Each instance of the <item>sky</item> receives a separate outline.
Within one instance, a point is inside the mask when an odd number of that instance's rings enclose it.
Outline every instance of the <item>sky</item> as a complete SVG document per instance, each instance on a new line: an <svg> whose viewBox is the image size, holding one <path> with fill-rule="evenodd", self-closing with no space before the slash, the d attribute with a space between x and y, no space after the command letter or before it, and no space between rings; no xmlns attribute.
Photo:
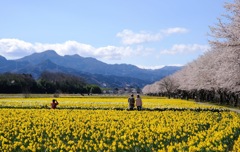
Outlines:
<svg viewBox="0 0 240 152"><path fill-rule="evenodd" d="M1 21L0 28L0 54L9 60L14 59L18 59L36 52L42 52L48 50L55 50L60 56L77 54L83 57L92 57L109 64L130 64L135 65L141 68L154 69L165 66L178 65L184 65L196 59L210 48L208 43L210 30L208 26L214 26L217 22L217 18L226 13L223 5L227 2L232 2L232 0L127 0L44 0L36 1L30 0L0 0L0 17Z"/></svg>

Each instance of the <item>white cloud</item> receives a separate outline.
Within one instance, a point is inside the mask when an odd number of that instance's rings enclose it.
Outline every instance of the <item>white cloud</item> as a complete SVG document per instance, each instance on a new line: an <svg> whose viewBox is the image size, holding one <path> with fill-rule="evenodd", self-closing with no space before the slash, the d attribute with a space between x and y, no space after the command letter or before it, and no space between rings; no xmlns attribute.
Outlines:
<svg viewBox="0 0 240 152"><path fill-rule="evenodd" d="M107 47L102 47L98 48L93 52L94 56L99 57L105 59L115 60L119 60L123 57L132 56L130 55L134 53L134 50L132 48L128 47L123 47L109 46L105 46Z"/></svg>
<svg viewBox="0 0 240 152"><path fill-rule="evenodd" d="M156 69L160 69L164 67L164 65L156 66L148 66L136 65L138 67L142 69L149 69L153 70Z"/></svg>
<svg viewBox="0 0 240 152"><path fill-rule="evenodd" d="M60 55L69 55L78 54L83 56L87 56L93 52L94 52L95 48L92 46L87 44L79 43L75 41L67 41L63 43L50 44L46 44L38 43L33 44L34 50L36 50L36 52L42 52L46 50L54 50Z"/></svg>
<svg viewBox="0 0 240 152"><path fill-rule="evenodd" d="M186 54L198 52L205 52L209 50L209 46L207 45L191 44L187 45L183 44L177 44L173 45L171 49L167 49L160 52L162 54L169 54L173 55L178 54Z"/></svg>
<svg viewBox="0 0 240 152"><path fill-rule="evenodd" d="M142 31L138 33L134 33L134 32L128 29L125 29L121 32L117 33L117 35L116 36L121 38L124 45L130 45L143 43L148 42L152 42L161 40L164 36L167 36L172 34L181 33L186 33L188 30L184 28L177 27L175 28L171 28L165 29L160 32L153 34L148 32Z"/></svg>
<svg viewBox="0 0 240 152"><path fill-rule="evenodd" d="M155 34L151 34L143 31L139 33L134 33L133 31L126 29L121 32L117 33L117 37L118 37L122 38L122 43L128 45L144 43L145 42L156 41L160 40L162 36L161 35L160 33Z"/></svg>
<svg viewBox="0 0 240 152"><path fill-rule="evenodd" d="M70 55L77 54L84 57L94 57L100 59L115 60L119 60L123 58L124 57L128 57L134 55L142 55L147 52L151 51L151 49L149 49L142 47L135 47L137 48L129 47L124 47L108 46L96 48L90 45L81 43L74 41L67 41L63 43L48 44L38 43L31 43L16 39L0 39L0 54L5 57L9 59L15 59L23 57L27 55L29 55L35 52L42 52L46 50L54 50L60 55Z"/></svg>
<svg viewBox="0 0 240 152"><path fill-rule="evenodd" d="M0 54L4 56L5 57L14 58L25 55L35 52L33 50L32 44L27 42L22 41L17 39L0 39Z"/></svg>
<svg viewBox="0 0 240 152"><path fill-rule="evenodd" d="M160 69L166 66L176 66L180 67L184 65L180 64L171 64L169 65L162 65L154 66L150 66L136 65L136 66L142 69L152 69L150 70Z"/></svg>
<svg viewBox="0 0 240 152"><path fill-rule="evenodd" d="M161 31L163 32L163 33L168 35L178 33L184 33L188 32L188 30L184 28L178 27L174 28L169 28Z"/></svg>

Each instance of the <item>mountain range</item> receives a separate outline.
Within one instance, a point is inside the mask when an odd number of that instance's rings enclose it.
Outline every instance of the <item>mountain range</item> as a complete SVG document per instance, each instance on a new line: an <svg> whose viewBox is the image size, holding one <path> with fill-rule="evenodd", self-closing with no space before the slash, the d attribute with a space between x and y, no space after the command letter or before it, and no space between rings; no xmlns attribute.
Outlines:
<svg viewBox="0 0 240 152"><path fill-rule="evenodd" d="M40 74L44 71L57 72L61 72L74 75L80 76L85 79L89 83L96 84L102 87L111 87L109 88L132 86L141 88L146 85L150 84L163 78L169 75L174 73L182 68L177 66L166 66L160 69L153 70L149 69L142 69L130 64L108 64L100 61L94 58L88 57L82 57L78 55L69 55L61 56L57 54L54 50L49 50L39 53L34 53L28 56L19 59L13 60L8 60L4 57L0 55L0 73L10 72L15 73L26 73L31 74L35 79L39 78Z"/></svg>

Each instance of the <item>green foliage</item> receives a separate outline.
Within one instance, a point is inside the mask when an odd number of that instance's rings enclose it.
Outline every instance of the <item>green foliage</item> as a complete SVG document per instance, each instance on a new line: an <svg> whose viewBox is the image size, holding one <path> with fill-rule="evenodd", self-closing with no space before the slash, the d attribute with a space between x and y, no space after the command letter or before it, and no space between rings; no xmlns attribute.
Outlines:
<svg viewBox="0 0 240 152"><path fill-rule="evenodd" d="M101 88L99 86L91 84L92 85L87 85L86 88L88 94L101 94L102 92Z"/></svg>
<svg viewBox="0 0 240 152"><path fill-rule="evenodd" d="M91 93L98 94L102 92L100 88L96 85L87 85L85 81L81 78L76 76L62 73L43 72L38 80L36 80L29 74L16 74L10 73L0 74L0 93L23 93L27 95L27 94L32 93L45 93L49 94L60 93L82 93L80 94L87 93Z"/></svg>
<svg viewBox="0 0 240 152"><path fill-rule="evenodd" d="M18 74L6 73L1 75L0 76L0 84L1 88L0 89L0 93L28 93L32 91L34 92L37 86L36 82L33 78L32 75L28 74Z"/></svg>
<svg viewBox="0 0 240 152"><path fill-rule="evenodd" d="M41 76L38 81L39 86L41 86L41 89L44 94L44 92L49 93L57 93L55 92L61 93L59 92L68 93L82 93L84 92L84 88L86 84L83 79L82 79L79 77L62 73L57 73L45 72L41 74Z"/></svg>

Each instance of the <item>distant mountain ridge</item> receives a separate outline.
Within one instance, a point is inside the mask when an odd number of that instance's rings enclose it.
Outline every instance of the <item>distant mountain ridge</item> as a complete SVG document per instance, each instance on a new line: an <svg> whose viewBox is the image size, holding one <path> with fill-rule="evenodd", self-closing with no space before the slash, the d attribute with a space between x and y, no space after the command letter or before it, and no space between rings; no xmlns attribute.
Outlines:
<svg viewBox="0 0 240 152"><path fill-rule="evenodd" d="M141 69L136 66L128 64L107 64L98 60L94 58L88 57L85 58L78 55L69 55L61 56L57 54L54 50L49 50L39 53L34 53L28 56L15 60L8 60L4 57L0 55L0 73L8 72L23 73L28 73L32 74L37 79L43 71L61 72L80 76L90 83L94 83L101 86L112 87L119 87L132 86L143 87L144 85L152 83L161 79L166 76L178 71L182 67L172 66L167 66L163 68L155 70Z"/></svg>

